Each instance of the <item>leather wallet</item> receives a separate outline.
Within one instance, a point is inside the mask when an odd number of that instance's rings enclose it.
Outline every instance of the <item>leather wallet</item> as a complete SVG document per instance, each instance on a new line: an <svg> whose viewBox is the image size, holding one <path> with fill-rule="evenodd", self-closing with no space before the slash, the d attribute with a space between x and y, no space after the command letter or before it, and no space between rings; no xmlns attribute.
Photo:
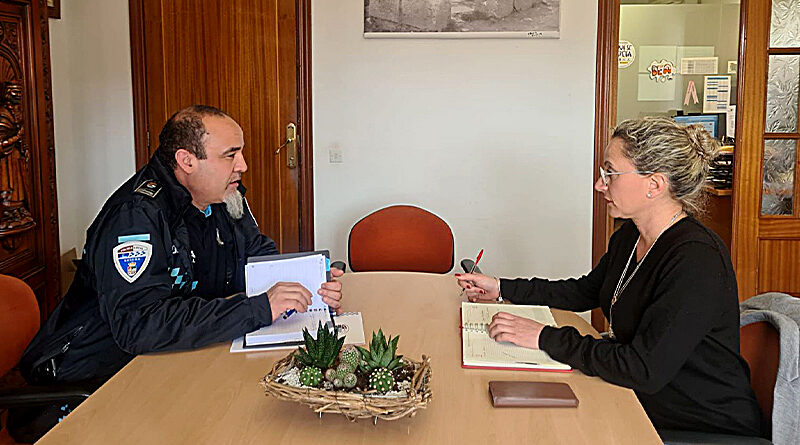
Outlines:
<svg viewBox="0 0 800 445"><path fill-rule="evenodd" d="M578 399L567 383L551 382L506 381L489 381L489 389L494 407L578 407Z"/></svg>

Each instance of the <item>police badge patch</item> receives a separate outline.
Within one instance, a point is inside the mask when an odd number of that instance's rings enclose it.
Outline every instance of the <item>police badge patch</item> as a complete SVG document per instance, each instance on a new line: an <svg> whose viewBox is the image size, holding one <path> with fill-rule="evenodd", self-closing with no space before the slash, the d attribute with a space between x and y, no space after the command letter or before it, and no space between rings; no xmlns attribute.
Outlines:
<svg viewBox="0 0 800 445"><path fill-rule="evenodd" d="M115 246L112 252L113 260L117 270L124 279L130 283L134 282L144 271L149 263L152 253L152 245L148 243L140 241L128 241Z"/></svg>

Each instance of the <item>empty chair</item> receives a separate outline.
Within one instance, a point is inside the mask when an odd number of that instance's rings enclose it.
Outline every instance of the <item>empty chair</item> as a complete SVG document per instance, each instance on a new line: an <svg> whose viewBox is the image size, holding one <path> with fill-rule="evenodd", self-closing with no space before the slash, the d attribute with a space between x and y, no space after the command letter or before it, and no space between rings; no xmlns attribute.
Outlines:
<svg viewBox="0 0 800 445"><path fill-rule="evenodd" d="M348 244L348 254L350 267L354 272L371 271L404 271L438 273L448 273L454 266L454 240L452 232L447 223L433 213L415 206L403 205L394 205L373 212L356 223L351 229Z"/></svg>
<svg viewBox="0 0 800 445"><path fill-rule="evenodd" d="M34 293L26 283L19 279L5 275L0 275L0 337L0 377L5 374L17 365L25 349L40 327L40 316L38 304ZM88 397L94 388L72 385L36 386L27 385L20 387L8 387L0 388L0 412L9 408L20 409L70 403L75 406ZM44 431L32 431L23 427L10 432L13 438L22 442L34 442ZM12 421L12 412L8 419L10 431Z"/></svg>

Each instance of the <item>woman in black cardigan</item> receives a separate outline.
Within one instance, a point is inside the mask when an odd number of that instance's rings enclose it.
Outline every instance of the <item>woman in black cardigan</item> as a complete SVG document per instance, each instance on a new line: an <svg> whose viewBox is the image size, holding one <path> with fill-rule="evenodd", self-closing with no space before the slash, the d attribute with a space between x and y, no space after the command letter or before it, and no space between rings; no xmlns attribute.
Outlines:
<svg viewBox="0 0 800 445"><path fill-rule="evenodd" d="M609 339L582 336L573 327L551 327L507 313L497 313L490 326L490 335L496 340L545 351L552 357L585 373L634 390L654 425L660 429L679 429L754 436L761 435L759 408L749 382L749 368L739 353L739 318L737 288L729 253L719 237L693 217L702 210L703 189L710 164L718 150L718 143L700 126L683 127L666 118L646 118L622 122L614 132L594 188L606 199L610 216L630 219L611 238L608 250L591 272L577 279L551 281L544 279L502 279L476 274L461 274L457 276L470 301L493 302L502 298L517 304L536 304L580 312L600 307L610 322Z"/></svg>

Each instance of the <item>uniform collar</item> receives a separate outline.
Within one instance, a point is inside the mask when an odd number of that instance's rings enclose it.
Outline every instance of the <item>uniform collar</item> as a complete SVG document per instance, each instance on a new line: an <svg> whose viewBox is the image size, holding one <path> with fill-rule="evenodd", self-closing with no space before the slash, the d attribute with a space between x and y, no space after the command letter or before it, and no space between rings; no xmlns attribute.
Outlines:
<svg viewBox="0 0 800 445"><path fill-rule="evenodd" d="M163 192L165 192L165 198L167 202L167 211L171 220L181 216L190 206L193 206L191 194L183 185L179 183L173 171L163 164L157 156L153 155L148 164L147 169L151 171L153 175L163 188Z"/></svg>

